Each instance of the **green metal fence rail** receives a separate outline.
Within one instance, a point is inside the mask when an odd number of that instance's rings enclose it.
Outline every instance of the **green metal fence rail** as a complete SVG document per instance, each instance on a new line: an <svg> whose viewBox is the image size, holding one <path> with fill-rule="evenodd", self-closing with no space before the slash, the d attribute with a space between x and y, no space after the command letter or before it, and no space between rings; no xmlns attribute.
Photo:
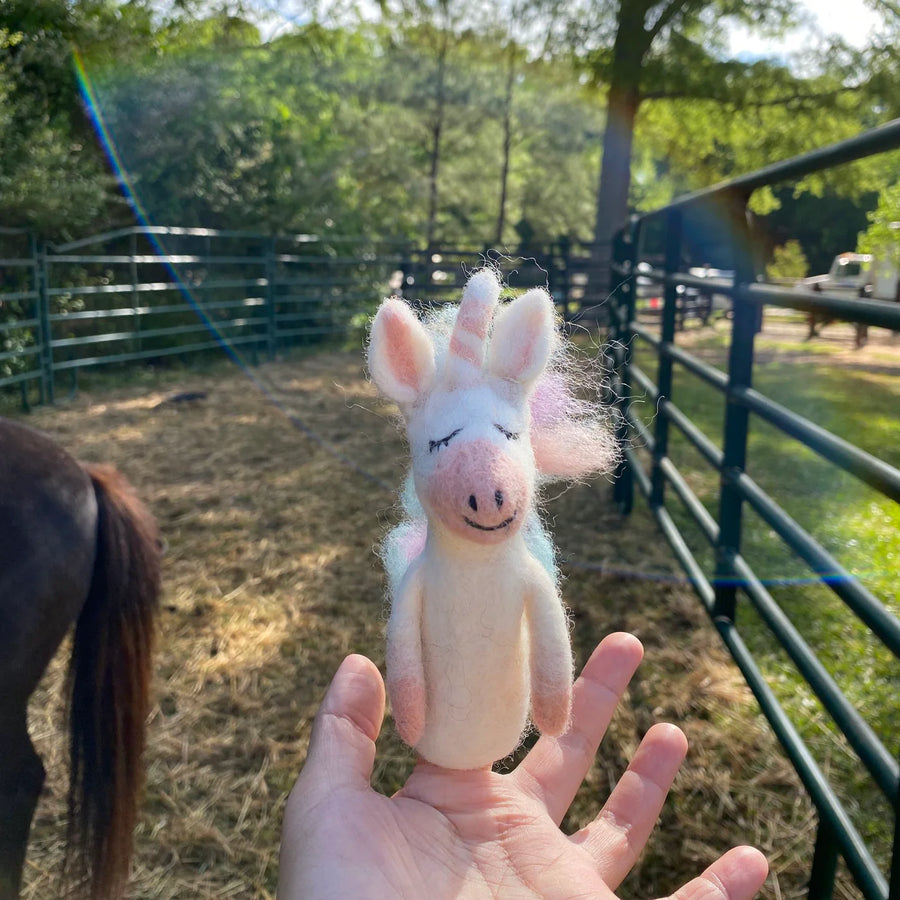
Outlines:
<svg viewBox="0 0 900 900"><path fill-rule="evenodd" d="M754 343L766 307L821 313L831 318L900 330L900 304L759 283L756 262L758 238L746 204L753 190L900 147L900 119L872 132L678 199L665 208L631 219L616 238L612 271L611 329L616 346L614 389L621 413L618 433L625 453L613 491L623 513L631 511L635 486L647 500L656 519L796 769L820 816L807 891L813 898L831 897L840 856L863 896L871 900L900 899L900 765L861 713L851 704L764 583L742 555L742 527L748 506L872 632L893 655L900 660L900 621L746 473L750 417L757 417L893 500L900 503L900 471L753 389ZM893 810L893 848L890 862L878 864L831 783L778 700L741 636L735 614L743 597L750 602L831 717ZM677 317L687 289L711 291L729 298L733 309L727 371L716 368L676 344ZM683 369L725 397L725 411L721 445L712 440L673 402L673 382ZM711 280L686 272L688 225L695 239L703 221L718 223L717 240L725 233L732 248L733 277ZM669 455L669 440L673 428L719 475L717 516L698 498ZM638 285L659 284L664 290L659 328L653 329L637 314ZM694 522L714 553L714 571L709 578L676 520L685 515ZM655 382L636 362L635 351L648 346L658 365ZM634 401L639 397L655 411L652 429L643 423ZM646 235L656 240L654 264L647 264ZM673 515L669 492L674 491L681 508Z"/></svg>
<svg viewBox="0 0 900 900"><path fill-rule="evenodd" d="M580 308L587 284L583 261L568 243L528 251L513 258L491 256L485 248L422 250L405 244L316 235L264 235L257 232L135 225L57 245L43 244L25 231L6 229L0 231L0 391L17 390L26 409L33 402L53 402L61 378L76 386L78 371L99 367L157 363L168 357L188 358L216 351L242 356L254 363L262 357L273 358L283 349L361 331L382 297L393 292L430 304L456 298L466 272L490 259L506 272L512 286L549 285L564 313Z"/></svg>

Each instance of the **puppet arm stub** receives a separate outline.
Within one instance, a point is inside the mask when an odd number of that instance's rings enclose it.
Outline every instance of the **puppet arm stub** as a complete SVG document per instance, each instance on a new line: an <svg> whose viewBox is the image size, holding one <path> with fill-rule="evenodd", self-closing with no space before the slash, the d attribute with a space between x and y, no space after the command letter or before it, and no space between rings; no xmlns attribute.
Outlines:
<svg viewBox="0 0 900 900"><path fill-rule="evenodd" d="M392 679L389 675L388 689L391 700L392 713L397 730L402 740L410 746L418 744L424 732L425 722L425 704L426 698L424 681L413 677L401 677Z"/></svg>
<svg viewBox="0 0 900 900"><path fill-rule="evenodd" d="M426 710L426 692L421 642L421 611L422 601L421 580L418 574L418 568L414 563L402 581L393 599L387 634L387 686L394 721L401 738L412 747L421 740L424 731Z"/></svg>
<svg viewBox="0 0 900 900"><path fill-rule="evenodd" d="M526 612L528 621L531 657L530 662L532 716L534 723L542 733L558 737L568 729L572 699L572 659L565 610L555 584L536 561L531 568L532 586L528 593Z"/></svg>
<svg viewBox="0 0 900 900"><path fill-rule="evenodd" d="M567 731L571 712L571 685L566 688L555 691L546 688L533 690L532 699L532 714L534 722L541 733L556 737L560 736Z"/></svg>

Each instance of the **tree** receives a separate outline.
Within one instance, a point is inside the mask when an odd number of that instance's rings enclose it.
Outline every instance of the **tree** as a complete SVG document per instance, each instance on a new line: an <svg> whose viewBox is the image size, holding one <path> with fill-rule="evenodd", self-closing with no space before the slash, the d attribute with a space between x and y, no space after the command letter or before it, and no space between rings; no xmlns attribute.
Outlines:
<svg viewBox="0 0 900 900"><path fill-rule="evenodd" d="M782 62L766 60L745 61L728 57L725 40L727 26L739 23L777 35L799 16L791 0L667 0L661 3L648 0L587 0L570 20L569 35L579 63L598 87L607 87L607 118L603 142L603 159L596 204L595 257L601 268L607 261L612 235L625 221L631 196L634 143L639 111L649 102L657 109L672 103L680 105L681 118L671 124L677 131L710 130L710 124L723 130L731 119L770 109L789 116L801 109L840 107L847 93L861 88L861 80L847 81L853 60L839 42L832 43L826 55L828 72L816 77L801 77ZM807 149L844 135L823 134L821 129L797 129L781 134L789 140L799 134L805 135ZM717 159L728 161L729 136L719 133ZM706 109L692 105L696 102L708 102ZM859 131L858 110L853 125ZM687 104L692 115L684 116ZM720 108L711 113L709 104ZM771 155L759 163L773 161ZM728 166L715 165L719 172ZM680 171L691 172L690 164Z"/></svg>
<svg viewBox="0 0 900 900"><path fill-rule="evenodd" d="M109 39L110 4L101 1L68 3L63 0L8 0L0 5L0 216L6 225L30 226L49 236L63 236L113 210L116 199L114 179L110 177L82 107L73 59L73 47L90 47ZM137 3L123 22L122 37L139 17Z"/></svg>
<svg viewBox="0 0 900 900"><path fill-rule="evenodd" d="M766 269L766 274L769 279L796 279L806 277L809 271L809 266L799 241L795 240L789 240L784 244L774 248L772 259Z"/></svg>
<svg viewBox="0 0 900 900"><path fill-rule="evenodd" d="M872 254L884 261L888 261L896 267L900 267L900 181L881 192L876 209L868 214L869 227L859 235L858 246L859 252Z"/></svg>
<svg viewBox="0 0 900 900"><path fill-rule="evenodd" d="M501 106L502 136L502 157L498 206L494 242L497 247L502 246L506 229L515 125L514 110L517 86L522 80L522 69L528 61L528 54L525 49L530 43L529 39L539 24L542 14L541 3L524 0L511 0L501 14L505 32L498 41L502 47L504 73ZM536 54L538 60L546 53Z"/></svg>
<svg viewBox="0 0 900 900"><path fill-rule="evenodd" d="M266 40L240 0L172 0L165 16L157 0L6 0L0 7L0 206L8 224L33 224L49 236L132 220L136 210L125 203L80 100L71 47L77 47L130 189L153 222L275 231L314 231L510 247L518 240L545 244L564 235L589 240L596 210L599 137L606 125L603 183L638 210L656 207L673 195L857 132L899 105L900 93L889 74L895 32L887 28L878 45L880 68L864 86L846 81L860 57L845 49L829 58L827 71L802 79L780 62L724 60L712 15L725 15L737 0L621 0L583 0L582 30L575 36L580 76L542 46L569 7L550 0L507 0L491 23L470 29L471 0L392 0L382 22L288 26ZM831 235L845 249L880 190L900 178L900 162L878 158L803 182L810 194L847 195ZM787 195L775 189L753 198L758 211L772 209ZM754 0L754 10L786 11L789 0ZM608 176L617 159L628 167L624 179ZM814 267L818 250L803 236L803 248ZM789 239L784 216L772 244ZM610 231L620 220L617 214L597 217ZM598 100L603 90L609 93L609 114Z"/></svg>
<svg viewBox="0 0 900 900"><path fill-rule="evenodd" d="M359 85L368 82L367 68L374 55L370 42L363 36L312 25L263 46L256 31L231 25L231 33L243 34L242 42L221 53L222 30L199 21L179 30L180 39L157 58L96 73L97 92L110 133L143 208L154 222L269 231L317 231L334 226L343 233L354 234L361 225L354 213L372 194L360 192L353 173L356 157L367 145L349 140L364 134L365 99ZM181 41L186 29L195 35L187 45ZM370 123L377 132L381 123Z"/></svg>
<svg viewBox="0 0 900 900"><path fill-rule="evenodd" d="M435 243L439 203L439 184L443 162L448 105L452 102L450 95L452 89L448 82L451 54L458 40L461 23L462 5L454 0L400 0L394 7L386 0L380 0L382 17L389 28L396 29L398 40L394 45L410 42L416 47L419 63L424 67L417 81L419 102L427 112L428 189L425 228L425 243L429 248Z"/></svg>
<svg viewBox="0 0 900 900"><path fill-rule="evenodd" d="M748 60L729 58L723 37L727 24L740 23L777 34L802 16L790 0L664 0L586 0L570 23L570 39L580 64L608 97L602 169L596 205L595 258L600 272L605 268L612 234L623 224L629 208L654 208L672 196L850 136L897 115L900 99L896 71L900 41L900 11L895 0L868 0L882 14L882 27L863 51L846 46L839 37L821 38L794 66L782 60ZM805 178L795 188L795 196L804 193L852 197L855 210L865 211L867 194L895 181L896 163L879 157ZM778 207L777 193L765 188L751 199L751 207L764 214ZM632 180L635 162L638 167L638 182Z"/></svg>
<svg viewBox="0 0 900 900"><path fill-rule="evenodd" d="M624 223L628 211L635 126L641 105L648 99L700 98L742 104L760 84L785 89L780 97L771 97L766 101L774 104L796 96L800 82L785 67L763 63L745 63L724 57L724 22L740 22L775 32L787 26L794 12L792 0L667 0L661 3L650 0L595 0L577 12L580 23L572 29L580 59L597 85L607 85L607 118L603 141L603 156L596 208L595 239L598 245L598 259L607 253L612 234Z"/></svg>

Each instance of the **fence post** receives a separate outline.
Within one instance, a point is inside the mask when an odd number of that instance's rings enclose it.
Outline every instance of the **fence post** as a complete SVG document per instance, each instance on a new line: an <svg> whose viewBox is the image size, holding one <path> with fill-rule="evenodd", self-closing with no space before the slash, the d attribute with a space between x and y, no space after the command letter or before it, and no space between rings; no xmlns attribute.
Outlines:
<svg viewBox="0 0 900 900"><path fill-rule="evenodd" d="M29 231L27 238L30 258L32 262L32 281L35 311L35 320L37 317L37 292L38 266L35 235ZM19 384L21 402L23 411L27 413L31 411L31 406L29 398L29 380L25 377ZM38 356L39 368L39 377L38 381L39 391L39 402L44 403L43 373L40 364L40 360ZM40 355L40 334L35 337L35 342ZM26 312L25 318L29 318Z"/></svg>
<svg viewBox="0 0 900 900"><path fill-rule="evenodd" d="M136 338L135 346L137 353L141 354L142 350L141 326L140 315L138 308L139 304L139 294L137 289L138 281L138 271L136 259L137 251L137 234L133 231L129 238L129 263L131 282L131 296L134 326Z"/></svg>
<svg viewBox="0 0 900 900"><path fill-rule="evenodd" d="M613 496L621 514L628 515L633 509L634 475L623 453L629 438L628 418L631 396L630 364L634 337L630 327L635 314L636 270L640 227L637 218L632 218L618 234L612 249L612 264L610 270L610 315L614 357L619 363L618 395L616 399L619 409L616 426L616 436L619 447L623 454L614 474Z"/></svg>
<svg viewBox="0 0 900 900"><path fill-rule="evenodd" d="M550 252L551 256L553 277L551 287L555 302L562 304L562 312L564 321L568 321L570 317L569 309L571 240L564 235L559 238L558 244L551 245Z"/></svg>
<svg viewBox="0 0 900 900"><path fill-rule="evenodd" d="M32 262L31 280L33 292L33 319L40 322L40 305L39 292L40 272L39 249L37 239L34 233L30 232L28 236L29 255ZM37 351L38 381L39 403L46 404L46 388L45 373L42 360L43 346L43 338L39 324L34 335L34 339ZM21 384L22 407L25 412L30 412L30 402L28 396L28 382L24 380Z"/></svg>
<svg viewBox="0 0 900 900"><path fill-rule="evenodd" d="M737 581L734 565L735 556L740 553L741 541L743 501L733 479L743 472L746 464L749 417L749 409L732 399L735 388L751 387L754 357L754 339L759 326L759 310L746 294L746 286L756 279L746 207L748 196L737 193L730 198L731 223L735 232L732 237L735 254L732 331L728 363L728 391L726 398L719 510L719 538L716 548L713 617L734 621L737 595Z"/></svg>
<svg viewBox="0 0 900 900"><path fill-rule="evenodd" d="M890 875L889 898L900 898L900 788L894 792L894 830L892 850L892 858Z"/></svg>
<svg viewBox="0 0 900 900"><path fill-rule="evenodd" d="M820 814L807 894L808 900L828 900L832 897L838 857L837 837L834 828Z"/></svg>
<svg viewBox="0 0 900 900"><path fill-rule="evenodd" d="M664 288L664 302L661 326L661 344L659 356L657 384L659 398L671 399L672 394L672 377L673 361L666 351L674 342L678 309L678 286L672 281L667 281ZM655 418L653 460L650 503L652 507L664 505L665 477L662 468L662 462L668 454L668 443L669 423L668 418L658 412ZM671 276L680 271L683 223L683 213L679 210L672 210L666 215L665 266L666 275Z"/></svg>
<svg viewBox="0 0 900 900"><path fill-rule="evenodd" d="M265 244L265 267L266 289L265 299L267 319L267 353L270 361L275 361L277 354L278 340L277 329L276 306L277 252L277 236L271 236Z"/></svg>
<svg viewBox="0 0 900 900"><path fill-rule="evenodd" d="M40 353L39 357L41 370L42 400L52 405L55 400L55 393L51 327L50 322L49 281L49 269L46 244L42 242L36 244L36 271Z"/></svg>

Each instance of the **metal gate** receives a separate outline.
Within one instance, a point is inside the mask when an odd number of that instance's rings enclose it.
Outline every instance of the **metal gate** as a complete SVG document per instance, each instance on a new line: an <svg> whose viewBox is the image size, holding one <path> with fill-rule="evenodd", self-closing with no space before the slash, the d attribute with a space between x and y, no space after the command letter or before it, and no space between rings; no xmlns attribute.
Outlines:
<svg viewBox="0 0 900 900"><path fill-rule="evenodd" d="M809 884L809 897L831 897L839 855L867 900L900 899L900 850L896 825L900 806L900 767L895 756L878 737L861 710L854 708L767 586L742 555L742 528L748 506L810 570L813 576L835 593L896 659L900 659L900 620L747 474L749 425L754 416L894 501L900 503L900 470L833 433L754 389L755 342L765 308L791 309L900 331L900 304L761 283L757 277L758 238L746 205L754 189L790 180L900 146L900 119L861 136L680 198L666 207L632 219L616 238L611 290L611 330L615 342L616 394L620 411L619 437L625 452L613 491L623 513L631 510L635 486L648 501L655 518L796 769L820 814ZM893 849L889 863L877 862L830 781L780 703L742 637L736 615L747 600L824 707L893 810ZM685 296L711 291L729 298L733 310L726 371L676 345L676 327L685 310ZM720 241L725 235L732 248L733 276L713 279L686 271L686 222L716 221ZM724 425L719 440L711 439L673 401L673 382L687 372L725 397ZM699 499L669 454L669 439L674 429L718 475L717 515ZM714 552L714 571L708 577L672 514L672 492ZM656 334L636 315L638 286L662 285L661 322ZM644 238L652 229L662 248L655 265L644 260ZM656 358L655 382L634 357L639 347ZM635 397L652 402L655 413L651 427L636 413Z"/></svg>

